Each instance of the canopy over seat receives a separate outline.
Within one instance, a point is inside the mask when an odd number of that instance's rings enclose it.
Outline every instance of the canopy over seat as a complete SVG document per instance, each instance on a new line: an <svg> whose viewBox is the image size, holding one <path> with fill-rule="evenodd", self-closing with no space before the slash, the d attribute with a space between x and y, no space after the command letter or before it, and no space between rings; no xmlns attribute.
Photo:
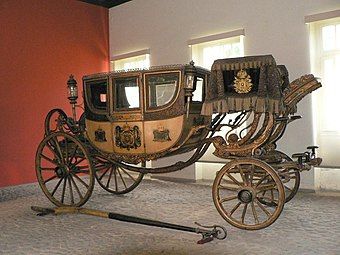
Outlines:
<svg viewBox="0 0 340 255"><path fill-rule="evenodd" d="M206 97L202 109L202 115L210 115L214 113L230 113L245 110L252 110L256 112L264 112L279 113L283 111L282 88L286 85L288 77L287 69L283 66L277 66L274 58L270 55L254 56L236 58L232 58L215 60L212 66L210 82L206 89Z"/></svg>

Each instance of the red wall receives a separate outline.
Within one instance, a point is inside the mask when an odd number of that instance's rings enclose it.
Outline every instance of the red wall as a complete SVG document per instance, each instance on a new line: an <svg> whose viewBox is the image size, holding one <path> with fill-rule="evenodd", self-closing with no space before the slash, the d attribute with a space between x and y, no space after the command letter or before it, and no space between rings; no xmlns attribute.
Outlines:
<svg viewBox="0 0 340 255"><path fill-rule="evenodd" d="M70 115L70 108L66 95L66 82L70 74L74 74L81 88L81 79L82 75L109 70L108 9L73 0L0 0L0 114L0 187L27 183L36 182L34 162L36 149L43 136L43 122L48 111L53 108L62 108Z"/></svg>

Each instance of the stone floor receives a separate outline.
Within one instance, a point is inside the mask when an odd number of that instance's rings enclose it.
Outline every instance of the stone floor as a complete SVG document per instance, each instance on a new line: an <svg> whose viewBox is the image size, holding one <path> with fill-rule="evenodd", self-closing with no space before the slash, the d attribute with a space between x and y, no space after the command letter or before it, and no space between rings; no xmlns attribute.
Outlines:
<svg viewBox="0 0 340 255"><path fill-rule="evenodd" d="M229 225L220 217L213 204L211 196L211 189L208 185L176 183L154 180L145 180L131 193L119 196L113 196L96 186L92 196L86 207L110 211L192 226L195 221L205 224L222 224L228 229L228 238L222 241L215 241L202 245L195 244L200 235L127 223L84 215L66 215L37 217L31 209L30 205L51 206L50 202L45 198L37 184L0 189L0 254L125 254L174 254L178 255L191 254L249 254L274 255L281 254L340 255L340 197L332 197L318 196L313 193L307 193L299 192L291 202L285 205L284 210L277 221L271 226L265 229L256 231L246 231L237 229Z"/></svg>

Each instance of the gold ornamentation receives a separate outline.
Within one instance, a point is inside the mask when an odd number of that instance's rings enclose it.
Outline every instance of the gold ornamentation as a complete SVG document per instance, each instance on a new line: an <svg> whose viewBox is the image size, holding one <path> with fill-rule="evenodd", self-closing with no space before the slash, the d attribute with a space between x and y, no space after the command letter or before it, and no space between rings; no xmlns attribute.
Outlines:
<svg viewBox="0 0 340 255"><path fill-rule="evenodd" d="M247 73L245 70L241 69L237 74L234 81L234 88L237 93L247 93L251 91L253 85L252 82L251 78Z"/></svg>
<svg viewBox="0 0 340 255"><path fill-rule="evenodd" d="M95 132L95 141L98 142L105 142L107 141L105 131L99 127Z"/></svg>
<svg viewBox="0 0 340 255"><path fill-rule="evenodd" d="M132 149L136 149L141 146L141 136L140 138L141 133L137 125L131 128L128 124L126 124L122 127L118 126L117 125L115 129L116 131L116 139L115 137L116 145L117 147L124 148L128 150Z"/></svg>
<svg viewBox="0 0 340 255"><path fill-rule="evenodd" d="M171 139L169 135L170 131L169 130L164 128L163 126L159 126L158 129L154 130L153 131L154 138L153 141L158 142L164 142L171 141Z"/></svg>

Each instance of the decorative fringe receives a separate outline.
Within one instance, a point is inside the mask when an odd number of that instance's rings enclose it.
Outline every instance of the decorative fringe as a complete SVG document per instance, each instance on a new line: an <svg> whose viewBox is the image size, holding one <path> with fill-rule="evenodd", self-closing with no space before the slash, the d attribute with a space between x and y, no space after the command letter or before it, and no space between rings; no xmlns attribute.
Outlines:
<svg viewBox="0 0 340 255"><path fill-rule="evenodd" d="M281 113L283 110L283 105L282 100L274 99L259 98L255 96L253 97L248 97L242 98L230 97L209 102L206 102L203 104L201 114L206 116L211 115L214 113L230 113L245 110L252 110L256 112L262 112Z"/></svg>

